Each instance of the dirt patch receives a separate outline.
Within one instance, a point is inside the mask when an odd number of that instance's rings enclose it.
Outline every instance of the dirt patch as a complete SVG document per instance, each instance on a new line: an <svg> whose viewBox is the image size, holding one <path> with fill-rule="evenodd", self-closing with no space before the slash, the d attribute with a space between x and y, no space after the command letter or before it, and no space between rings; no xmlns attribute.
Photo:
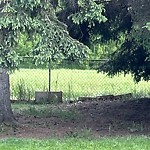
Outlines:
<svg viewBox="0 0 150 150"><path fill-rule="evenodd" d="M74 117L70 117L66 118L59 115L48 115L44 117L40 116L32 115L27 115L20 113L16 113L16 117L21 126L17 127L6 127L1 130L0 134L0 138L9 137L21 137L40 138L59 137L70 136L74 137L81 136L91 136L95 137L110 136L115 136L138 135L150 135L150 99L146 98L142 99L133 100L127 101L88 101L76 103L68 104L63 104L55 106L62 110L72 111L76 113Z"/></svg>

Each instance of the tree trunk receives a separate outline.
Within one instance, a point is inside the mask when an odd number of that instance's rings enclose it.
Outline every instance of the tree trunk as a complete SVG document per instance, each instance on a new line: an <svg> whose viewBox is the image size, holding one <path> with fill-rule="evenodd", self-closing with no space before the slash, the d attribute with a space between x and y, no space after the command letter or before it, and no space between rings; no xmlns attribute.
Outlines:
<svg viewBox="0 0 150 150"><path fill-rule="evenodd" d="M11 123L15 121L15 119L12 111L10 99L10 91L9 76L6 70L7 69L4 69L0 68L0 124L5 122L9 122Z"/></svg>

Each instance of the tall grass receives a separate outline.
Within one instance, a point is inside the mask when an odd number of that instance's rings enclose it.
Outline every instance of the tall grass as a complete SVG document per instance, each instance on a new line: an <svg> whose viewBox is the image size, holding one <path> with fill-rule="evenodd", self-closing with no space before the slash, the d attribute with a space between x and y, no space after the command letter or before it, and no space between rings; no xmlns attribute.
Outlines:
<svg viewBox="0 0 150 150"><path fill-rule="evenodd" d="M98 73L94 70L79 70L73 69L75 70L67 69L54 69L56 70L52 70L52 81L51 85L52 91L63 91L64 95L64 98L67 99L76 98L80 96L92 96L108 94L116 94L133 93L135 97L148 96L150 95L150 82L148 82L142 81L137 84L135 84L130 74L124 77L123 75L122 75L118 77L118 76L111 78L101 73ZM11 83L11 96L19 99L24 96L27 99L32 99L34 96L34 92L37 91L47 91L48 89L48 70L42 69L21 69L20 71L16 71L16 72L10 75Z"/></svg>
<svg viewBox="0 0 150 150"><path fill-rule="evenodd" d="M150 139L146 137L127 137L125 138L112 138L114 139L109 138L105 138L94 140L90 140L82 138L77 138L57 139L42 140L24 139L16 139L12 138L3 140L0 140L0 150L149 150L150 144Z"/></svg>

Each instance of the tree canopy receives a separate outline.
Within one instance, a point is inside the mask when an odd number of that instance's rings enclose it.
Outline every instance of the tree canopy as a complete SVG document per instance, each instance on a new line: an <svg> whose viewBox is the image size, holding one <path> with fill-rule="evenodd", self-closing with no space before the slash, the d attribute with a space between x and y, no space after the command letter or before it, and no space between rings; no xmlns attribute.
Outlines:
<svg viewBox="0 0 150 150"><path fill-rule="evenodd" d="M70 37L65 24L61 22L57 19L56 12L59 12L59 8L56 9L57 4L61 3L61 7L68 2L70 2L72 7L75 7L73 1L59 1L37 0L28 0L24 1L20 0L2 0L0 6L0 37L0 65L6 68L11 69L16 68L19 62L20 57L16 50L19 40L22 34L27 35L28 40L34 41L34 46L32 49L31 53L37 61L35 62L40 62L40 63L48 61L49 58L54 59L62 59L70 56L82 59L86 56L88 49L85 45ZM93 20L95 19L101 21L105 21L106 18L101 14L103 10L103 6L98 7L94 1L89 0L91 6L87 4L88 8L82 7L88 2L83 0L84 1L79 1L78 5L81 10L81 13L76 13L71 16L70 17L77 23L81 22L85 20ZM93 16L86 13L89 9L92 14L93 11ZM97 9L97 13L100 9L101 7L101 12L98 14L93 10Z"/></svg>
<svg viewBox="0 0 150 150"><path fill-rule="evenodd" d="M101 0L46 0L29 0L25 1L19 0L2 0L0 6L0 59L0 64L8 68L16 68L20 59L18 51L16 50L20 39L22 36L26 36L27 41L33 41L32 49L29 53L33 55L37 63L46 61L50 58L60 60L67 57L78 58L84 58L89 51L88 47L82 44L88 45L90 47L97 44L103 48L103 44L107 45L113 41L116 45L114 50L109 50L113 53L109 57L109 61L99 67L99 71L103 71L111 75L122 73L131 73L136 81L140 81L142 79L149 80L150 76L149 60L150 38L150 33L146 30L150 28L149 26L150 14L149 10L150 6L150 0L119 0L115 1ZM96 54L100 54L97 51ZM143 28L144 26L148 28Z"/></svg>
<svg viewBox="0 0 150 150"><path fill-rule="evenodd" d="M149 28L149 23L146 22L150 20L150 0L131 0L127 3L128 8L128 12L131 16L132 25L130 30L126 33L125 41L122 44L120 48L112 54L108 62L107 62L103 64L99 67L99 71L103 71L104 72L109 74L107 75L115 75L123 72L126 74L131 73L136 81L138 82L143 79L147 81L150 79L150 32L145 28L142 27L146 25L146 23L147 23L147 28Z"/></svg>

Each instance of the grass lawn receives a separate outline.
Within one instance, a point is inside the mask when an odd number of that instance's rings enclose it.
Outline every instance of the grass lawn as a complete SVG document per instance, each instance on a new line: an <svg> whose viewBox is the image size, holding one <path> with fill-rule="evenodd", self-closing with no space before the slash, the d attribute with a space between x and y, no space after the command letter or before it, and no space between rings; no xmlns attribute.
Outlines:
<svg viewBox="0 0 150 150"><path fill-rule="evenodd" d="M142 81L137 84L134 83L132 78L129 74L125 77L122 75L118 77L118 76L111 78L101 73L98 73L94 70L83 70L59 69L55 69L57 70L52 70L52 80L51 87L52 91L63 91L64 95L64 98L68 99L75 98L81 96L92 96L108 94L116 94L133 93L135 97L144 96L149 96L150 94L150 82L148 82ZM16 71L16 72L10 75L11 87L11 95L16 98L25 97L26 99L30 99L34 97L34 92L39 90L46 91L48 88L48 70L40 69L21 69L20 71Z"/></svg>
<svg viewBox="0 0 150 150"><path fill-rule="evenodd" d="M140 136L142 137L134 137L114 138L105 138L94 140L95 139L92 140L76 138L57 139L35 140L31 139L17 139L13 138L0 140L0 150L149 150L150 146L150 138L144 137Z"/></svg>

